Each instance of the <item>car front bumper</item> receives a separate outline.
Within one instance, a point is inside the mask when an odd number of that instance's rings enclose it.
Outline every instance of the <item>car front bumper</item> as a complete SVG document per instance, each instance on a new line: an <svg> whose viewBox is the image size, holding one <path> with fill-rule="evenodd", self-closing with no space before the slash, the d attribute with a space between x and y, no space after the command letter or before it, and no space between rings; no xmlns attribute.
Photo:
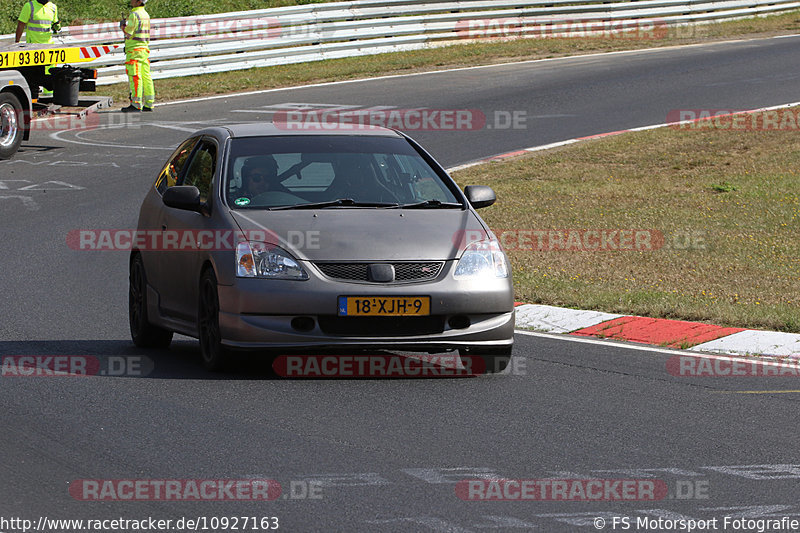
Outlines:
<svg viewBox="0 0 800 533"><path fill-rule="evenodd" d="M510 346L513 342L514 320L513 288L510 278L483 280L457 280L452 277L452 270L448 267L445 272L432 282L401 284L353 283L334 280L312 273L307 281L295 281L237 278L232 286L218 286L220 305L220 325L223 342L226 346L241 348L349 347L368 349L401 349L413 351L435 351L463 348ZM339 296L429 296L431 302L430 317L338 317L338 300ZM300 318L313 319L313 326L298 330L295 319Z"/></svg>

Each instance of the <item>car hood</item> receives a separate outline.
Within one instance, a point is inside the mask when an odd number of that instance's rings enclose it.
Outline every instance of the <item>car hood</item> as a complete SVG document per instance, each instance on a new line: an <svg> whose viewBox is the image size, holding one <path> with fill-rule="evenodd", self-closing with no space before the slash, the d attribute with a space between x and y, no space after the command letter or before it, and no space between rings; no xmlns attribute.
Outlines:
<svg viewBox="0 0 800 533"><path fill-rule="evenodd" d="M374 261L441 260L457 259L468 243L484 239L487 233L481 221L472 210L440 209L382 209L336 208L330 209L274 211L249 210L231 211L233 217L243 232L257 240L260 234L268 234L267 241L277 244L299 259L315 261Z"/></svg>

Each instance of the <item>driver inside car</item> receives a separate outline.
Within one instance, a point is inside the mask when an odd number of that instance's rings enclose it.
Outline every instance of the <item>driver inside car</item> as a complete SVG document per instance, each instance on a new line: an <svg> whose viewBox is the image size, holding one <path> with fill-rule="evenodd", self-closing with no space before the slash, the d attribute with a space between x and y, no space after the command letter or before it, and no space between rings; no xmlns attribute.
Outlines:
<svg viewBox="0 0 800 533"><path fill-rule="evenodd" d="M280 182L278 178L278 164L272 156L266 156L256 156L248 158L243 165L241 170L242 180L242 191L248 198L252 199L264 193L274 191L289 192Z"/></svg>

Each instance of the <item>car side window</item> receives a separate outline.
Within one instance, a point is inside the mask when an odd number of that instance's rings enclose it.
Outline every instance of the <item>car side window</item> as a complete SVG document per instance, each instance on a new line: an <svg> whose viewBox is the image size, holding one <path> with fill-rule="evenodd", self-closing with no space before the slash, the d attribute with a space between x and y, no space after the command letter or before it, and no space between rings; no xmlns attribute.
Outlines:
<svg viewBox="0 0 800 533"><path fill-rule="evenodd" d="M179 146L177 150L172 155L169 161L160 174L156 182L155 187L161 195L167 188L176 185L182 170L191 153L198 139L196 137L187 140Z"/></svg>
<svg viewBox="0 0 800 533"><path fill-rule="evenodd" d="M217 150L216 146L211 141L202 141L200 145L196 150L191 160L187 171L184 177L182 185L193 186L197 187L200 192L201 202L206 203L208 199L215 171Z"/></svg>

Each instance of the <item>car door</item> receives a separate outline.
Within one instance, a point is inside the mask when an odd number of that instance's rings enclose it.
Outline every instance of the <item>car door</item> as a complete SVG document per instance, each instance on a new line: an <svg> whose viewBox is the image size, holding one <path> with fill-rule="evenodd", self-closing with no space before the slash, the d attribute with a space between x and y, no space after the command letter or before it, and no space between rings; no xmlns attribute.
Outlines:
<svg viewBox="0 0 800 533"><path fill-rule="evenodd" d="M163 296L164 288L168 286L168 280L165 279L164 258L160 245L164 232L162 226L166 207L163 203L162 196L167 189L178 184L187 167L186 165L199 140L197 136L188 139L181 144L170 157L155 182L153 188L146 197L140 212L138 230L148 236L147 245L140 250L144 261L147 274L148 284L159 294L159 306L163 311Z"/></svg>
<svg viewBox="0 0 800 533"><path fill-rule="evenodd" d="M198 143L186 165L186 170L181 174L179 184L195 186L199 190L205 209L203 213L172 208L164 206L162 212L161 227L165 235L162 265L163 281L161 305L163 309L172 317L189 322L195 322L197 307L197 292L201 267L209 251L201 250L199 245L207 241L208 232L213 230L210 207L213 203L211 197L217 173L219 149L215 139L203 137Z"/></svg>

